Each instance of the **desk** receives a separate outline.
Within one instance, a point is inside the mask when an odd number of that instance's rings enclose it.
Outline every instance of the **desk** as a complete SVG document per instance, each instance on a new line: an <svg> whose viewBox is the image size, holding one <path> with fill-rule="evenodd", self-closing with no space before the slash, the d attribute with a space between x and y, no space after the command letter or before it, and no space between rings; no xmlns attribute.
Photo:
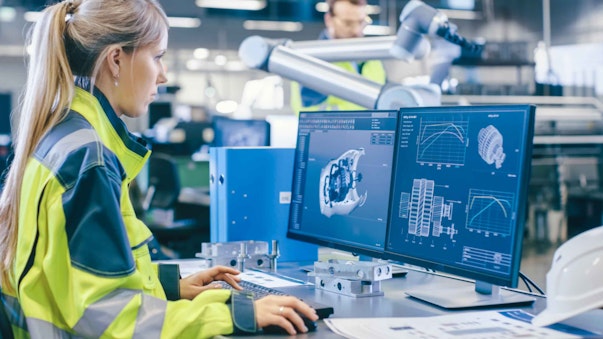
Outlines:
<svg viewBox="0 0 603 339"><path fill-rule="evenodd" d="M436 289L444 287L448 288L456 286L466 286L469 282L464 281L420 271L410 270L406 277L394 278L382 282L382 289L386 294L380 297L353 298L317 289L312 286L300 286L279 288L279 290L297 295L303 299L315 301L334 306L334 313L331 317L345 318L354 317L419 317L441 315L456 312L476 311L477 310L448 311L414 299L407 297L404 291L420 287L426 289ZM581 328L592 332L603 333L603 310L594 310L570 319L565 324ZM299 270L297 265L286 263L280 263L279 274L307 281L306 273ZM325 323L321 320L316 331L303 335L308 337L319 338L342 338L330 330ZM509 309L522 309L529 313L535 314L543 310L546 305L545 297L535 296L536 300L531 306L523 307L509 307ZM266 335L265 337L274 338L279 337L274 335ZM488 308L491 309L501 310L504 308ZM487 310L487 307L480 310Z"/></svg>

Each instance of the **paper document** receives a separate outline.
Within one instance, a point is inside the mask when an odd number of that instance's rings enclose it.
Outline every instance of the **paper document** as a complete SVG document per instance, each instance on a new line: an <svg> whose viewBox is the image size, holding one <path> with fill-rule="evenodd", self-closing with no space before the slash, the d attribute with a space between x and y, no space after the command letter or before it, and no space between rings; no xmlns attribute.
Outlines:
<svg viewBox="0 0 603 339"><path fill-rule="evenodd" d="M304 283L293 279L289 279L284 277L282 279L281 277L258 271L250 270L246 270L239 275L242 280L248 281L265 287L272 288L286 287L302 285Z"/></svg>
<svg viewBox="0 0 603 339"><path fill-rule="evenodd" d="M597 334L573 327L558 324L546 327L538 327L531 324L532 315L521 310L511 310L509 311L484 311L457 313L438 316L426 317L371 318L328 318L324 320L331 330L338 334L348 338L439 338L486 339L496 338L500 339L511 338L564 338L601 337L601 334Z"/></svg>

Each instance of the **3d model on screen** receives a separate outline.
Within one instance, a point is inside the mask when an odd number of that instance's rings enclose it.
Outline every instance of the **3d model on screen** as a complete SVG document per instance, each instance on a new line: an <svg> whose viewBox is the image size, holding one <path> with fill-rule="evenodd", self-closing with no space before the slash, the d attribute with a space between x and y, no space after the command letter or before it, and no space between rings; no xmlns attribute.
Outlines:
<svg viewBox="0 0 603 339"><path fill-rule="evenodd" d="M430 233L435 237L439 237L443 233L452 237L459 232L453 226L443 226L441 221L445 218L452 220L453 204L445 202L443 197L434 195L435 181L424 179L413 179L412 193L402 192L401 195L399 213L399 218L409 219L408 226L408 234L424 237L428 237Z"/></svg>
<svg viewBox="0 0 603 339"><path fill-rule="evenodd" d="M503 151L503 136L494 126L490 125L485 128L481 129L478 135L478 151L480 155L485 162L489 164L494 164L497 169L501 167L506 155Z"/></svg>
<svg viewBox="0 0 603 339"><path fill-rule="evenodd" d="M357 193L356 183L362 180L362 174L357 172L357 166L360 157L365 154L364 148L347 150L341 156L336 159L329 161L325 167L321 170L319 193L320 209L322 214L329 217L335 214L342 215L349 215L356 207L364 205L367 197L367 192L361 195Z"/></svg>

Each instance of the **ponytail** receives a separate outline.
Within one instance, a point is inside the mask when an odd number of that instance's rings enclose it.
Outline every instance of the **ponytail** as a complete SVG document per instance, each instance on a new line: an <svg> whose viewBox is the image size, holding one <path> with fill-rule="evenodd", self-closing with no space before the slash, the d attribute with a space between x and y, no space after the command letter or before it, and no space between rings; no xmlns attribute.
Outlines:
<svg viewBox="0 0 603 339"><path fill-rule="evenodd" d="M69 66L63 39L66 24L67 2L62 2L46 8L42 16L32 27L28 40L29 53L28 76L19 107L11 114L16 114L13 135L14 158L8 173L3 191L0 197L0 265L1 276L0 284L6 285L11 276L11 271L16 249L19 206L23 176L28 161L42 137L50 128L64 118L74 93L73 75Z"/></svg>

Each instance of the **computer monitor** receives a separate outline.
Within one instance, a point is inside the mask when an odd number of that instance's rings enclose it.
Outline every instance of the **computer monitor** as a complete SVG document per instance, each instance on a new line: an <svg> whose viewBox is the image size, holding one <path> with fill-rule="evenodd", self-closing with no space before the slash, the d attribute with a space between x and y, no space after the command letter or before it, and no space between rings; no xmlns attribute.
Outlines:
<svg viewBox="0 0 603 339"><path fill-rule="evenodd" d="M389 225L385 250L386 257L408 263L476 280L475 289L455 290L448 289L407 291L409 295L446 308L457 308L528 303L534 301L531 297L498 288L502 286L517 287L527 202L527 192L531 160L535 107L528 105L502 105L498 106L478 106L402 108L399 117L392 182Z"/></svg>
<svg viewBox="0 0 603 339"><path fill-rule="evenodd" d="M218 147L229 146L227 147L238 146L270 146L270 125L266 120L252 119L247 120L239 119L232 119L224 117L215 117L212 121L214 130L214 139L213 146Z"/></svg>
<svg viewBox="0 0 603 339"><path fill-rule="evenodd" d="M287 237L333 248L380 258L384 249L387 225L389 194L397 118L397 111L370 111L355 111L301 112L299 116L297 145L294 161L294 167L288 231Z"/></svg>
<svg viewBox="0 0 603 339"><path fill-rule="evenodd" d="M208 122L194 121L180 121L174 128L174 130L181 130L184 132L185 140L184 138L185 149L188 155L195 154L193 153L198 152L203 148L208 148L204 150L205 153L209 152L209 146L213 144L215 135L212 123Z"/></svg>
<svg viewBox="0 0 603 339"><path fill-rule="evenodd" d="M172 103L168 101L154 101L149 106L149 128L153 128L154 125L160 120L164 118L172 118Z"/></svg>

